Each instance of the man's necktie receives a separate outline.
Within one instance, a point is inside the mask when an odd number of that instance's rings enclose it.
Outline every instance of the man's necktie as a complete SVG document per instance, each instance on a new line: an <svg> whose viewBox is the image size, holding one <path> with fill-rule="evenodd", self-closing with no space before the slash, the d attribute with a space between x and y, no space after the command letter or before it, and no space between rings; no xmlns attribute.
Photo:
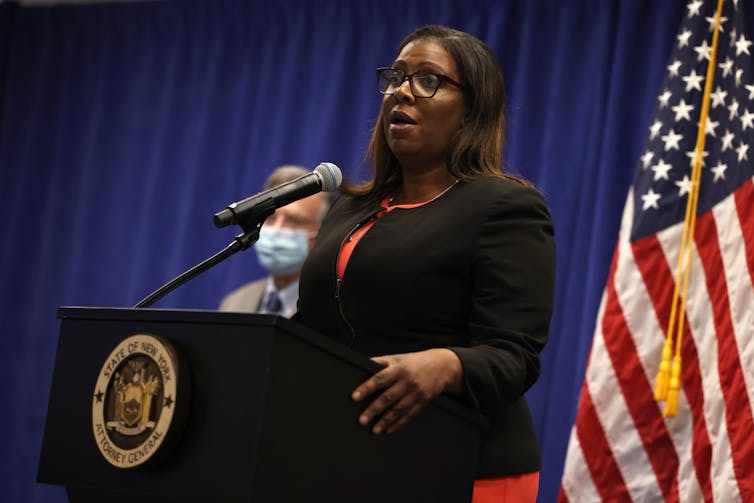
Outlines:
<svg viewBox="0 0 754 503"><path fill-rule="evenodd" d="M269 294L266 305L265 311L270 314L280 314L282 309L282 304L277 291L273 290Z"/></svg>

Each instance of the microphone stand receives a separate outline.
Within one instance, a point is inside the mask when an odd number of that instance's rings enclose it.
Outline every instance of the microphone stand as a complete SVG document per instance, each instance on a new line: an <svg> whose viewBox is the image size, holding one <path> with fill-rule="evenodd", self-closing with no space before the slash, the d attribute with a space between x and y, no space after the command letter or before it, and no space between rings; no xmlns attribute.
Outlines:
<svg viewBox="0 0 754 503"><path fill-rule="evenodd" d="M134 309L149 307L164 296L183 284L221 262L239 251L247 249L259 239L259 231L264 220L275 211L274 205L270 205L265 208L258 208L251 217L239 224L244 232L236 236L232 242L219 252L176 277L134 305Z"/></svg>

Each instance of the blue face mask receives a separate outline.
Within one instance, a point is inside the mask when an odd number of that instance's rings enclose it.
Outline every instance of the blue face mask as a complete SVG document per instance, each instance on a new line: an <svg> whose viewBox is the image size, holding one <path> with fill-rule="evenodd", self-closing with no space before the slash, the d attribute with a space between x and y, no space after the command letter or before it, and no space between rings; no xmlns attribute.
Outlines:
<svg viewBox="0 0 754 503"><path fill-rule="evenodd" d="M255 245L256 254L262 266L273 275L287 275L298 271L302 266L308 254L308 245L309 233L305 231L279 228L268 228L262 226L259 239Z"/></svg>

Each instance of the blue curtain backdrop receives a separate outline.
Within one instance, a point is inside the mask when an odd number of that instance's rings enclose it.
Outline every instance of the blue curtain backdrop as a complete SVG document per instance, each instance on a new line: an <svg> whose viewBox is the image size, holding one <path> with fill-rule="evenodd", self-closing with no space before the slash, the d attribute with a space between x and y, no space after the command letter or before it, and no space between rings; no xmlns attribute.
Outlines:
<svg viewBox="0 0 754 503"><path fill-rule="evenodd" d="M414 0L410 1L288 0L275 1L189 0L177 2L85 5L28 8L0 2L0 344L0 391L4 409L0 416L0 501L63 501L63 491L34 482L59 325L55 310L60 305L130 306L168 280L231 242L235 229L214 229L211 216L232 201L259 191L266 175L279 164L296 163L312 168L322 160L337 163L350 178L364 178L363 154L381 99L374 86L374 68L390 64L400 38L421 24L441 23L465 30L485 40L499 56L506 76L509 122L505 159L507 170L527 176L543 191L553 213L558 243L557 296L550 341L543 354L543 375L528 395L543 449L540 501L555 501L597 311L629 183L638 160L677 27L685 11L683 2L647 0ZM226 291L262 274L252 250L235 256L167 297L155 307L213 309Z"/></svg>

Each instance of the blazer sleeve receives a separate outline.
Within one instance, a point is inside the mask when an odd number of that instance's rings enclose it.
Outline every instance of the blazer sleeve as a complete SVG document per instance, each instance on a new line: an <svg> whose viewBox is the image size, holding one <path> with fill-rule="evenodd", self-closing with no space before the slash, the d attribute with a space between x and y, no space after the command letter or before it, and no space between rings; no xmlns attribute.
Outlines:
<svg viewBox="0 0 754 503"><path fill-rule="evenodd" d="M468 328L469 334L469 347L450 347L459 357L463 366L464 391L471 403L484 413L493 414L501 404L515 402L536 381L540 372L539 354L547 340L554 295L555 269L555 251L554 230L546 203L537 190L513 182L501 197L496 198L480 227L474 249L472 264L472 305Z"/></svg>

